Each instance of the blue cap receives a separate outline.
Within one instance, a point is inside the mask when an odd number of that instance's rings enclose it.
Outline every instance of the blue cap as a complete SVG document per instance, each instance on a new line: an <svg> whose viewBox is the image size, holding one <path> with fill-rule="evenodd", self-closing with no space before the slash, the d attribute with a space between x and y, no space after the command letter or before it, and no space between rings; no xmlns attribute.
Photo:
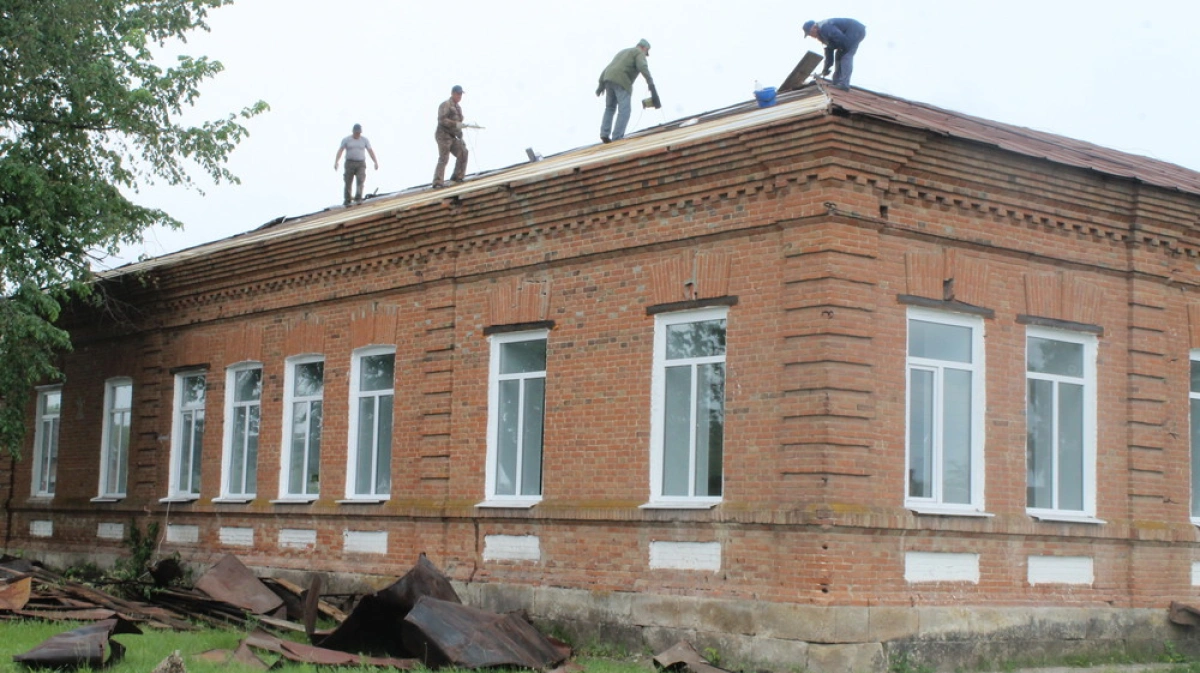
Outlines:
<svg viewBox="0 0 1200 673"><path fill-rule="evenodd" d="M459 94L464 93L463 87L459 85L454 85L451 90L452 95L453 94Z"/></svg>
<svg viewBox="0 0 1200 673"><path fill-rule="evenodd" d="M814 26L816 22L812 20L807 20L803 25L803 32L806 37L808 36L810 32L812 27Z"/></svg>

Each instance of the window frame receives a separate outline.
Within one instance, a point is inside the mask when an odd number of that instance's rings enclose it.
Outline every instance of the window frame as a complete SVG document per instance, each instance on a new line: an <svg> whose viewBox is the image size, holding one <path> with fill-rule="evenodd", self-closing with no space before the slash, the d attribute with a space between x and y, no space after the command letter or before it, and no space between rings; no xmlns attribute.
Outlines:
<svg viewBox="0 0 1200 673"><path fill-rule="evenodd" d="M1191 369L1195 366L1200 366L1200 349L1190 349L1189 354L1189 387L1188 399L1189 403L1189 423L1190 489L1189 518L1194 525L1200 526L1200 482L1200 429L1194 422L1192 411L1193 407L1200 405L1200 390L1191 390Z"/></svg>
<svg viewBox="0 0 1200 673"><path fill-rule="evenodd" d="M549 329L523 331L492 334L489 338L489 367L488 416L486 436L485 501L476 506L531 507L542 501L544 496L545 474L545 408L548 379L548 369L537 372L524 372L513 374L500 374L502 348L507 344L540 341L545 342L547 353L547 368L549 351ZM522 381L521 407L525 405L527 399L524 389L524 381L541 379L543 383L543 408L540 458L542 466L537 495L520 495L523 485L520 481L523 477L522 464L525 452L519 448L517 454L518 461L516 494L497 494L496 487L499 465L499 423L500 381L517 380Z"/></svg>
<svg viewBox="0 0 1200 673"><path fill-rule="evenodd" d="M262 402L263 398L262 391L266 379L263 364L257 361L245 361L228 366L225 373L225 391L223 403L222 460L221 465L221 495L213 502L224 502L241 503L252 501L257 495L257 464L261 446ZM258 412L259 432L256 437L253 462L247 459L250 434L244 435L244 444L241 448L242 478L241 490L235 490L236 485L232 483L235 448L234 444L235 424L235 415L239 408L251 409L256 407ZM257 400L241 401L236 400L238 374L255 370L259 370L259 395ZM252 484L249 478L251 462L253 463L255 477Z"/></svg>
<svg viewBox="0 0 1200 673"><path fill-rule="evenodd" d="M51 499L55 496L57 483L57 464L59 457L59 447L61 436L61 426L63 402L63 385L50 385L36 387L36 423L34 436L33 459L31 482L31 497L37 499ZM46 399L53 394L57 394L59 399L58 414L48 415L46 411ZM52 443L48 457L45 444L47 440L45 427L47 419L52 422L51 439Z"/></svg>
<svg viewBox="0 0 1200 673"><path fill-rule="evenodd" d="M663 438L666 408L666 340L668 327L679 324L719 321L725 321L725 350L722 355L688 359L695 361L705 360L704 364L714 364L718 362L723 365L725 384L729 381L728 358L729 306L717 306L705 308L655 314L651 383L650 482L650 499L642 508L669 509L709 509L721 503L724 497L725 462L727 454L724 427L722 435L722 494L718 496L669 496L663 494L663 482L665 467L665 446ZM695 491L695 466L693 461L696 449L694 439L689 449L689 491ZM727 410L727 387L723 386L726 399L722 399L722 408Z"/></svg>
<svg viewBox="0 0 1200 673"><path fill-rule="evenodd" d="M116 501L126 498L128 494L128 483L132 437L134 386L132 377L115 377L105 380L98 489L98 498L93 498L93 502ZM123 450L123 455L118 457L118 472L123 468L124 477L119 485L119 489L110 488L112 464L112 434L114 430L113 418L116 413L124 413L128 415L127 426L129 430ZM129 386L129 408L116 408L116 389Z"/></svg>
<svg viewBox="0 0 1200 673"><path fill-rule="evenodd" d="M163 501L190 501L200 499L200 480L198 476L195 484L188 483L189 490L182 489L182 440L186 413L192 415L190 428L194 428L197 412L204 425L197 442L192 437L192 454L188 465L194 465L198 458L202 469L204 435L207 430L206 408L208 403L208 372L204 369L188 369L175 372L174 380L174 395L172 403L172 424L168 495ZM205 393L203 403L185 408L183 391L185 380L196 376L202 377L205 384Z"/></svg>
<svg viewBox="0 0 1200 673"><path fill-rule="evenodd" d="M905 318L905 351L904 463L903 500L906 508L921 514L976 516L985 514L986 452L986 323L983 317L918 307L908 307ZM950 503L945 501L944 484L945 467L944 424L935 419L934 426L938 431L934 443L932 461L933 496L926 498L912 496L909 489L913 452L911 443L912 395L912 375L914 370L933 372L935 377L934 418L940 419L945 386L946 369L971 372L971 411L970 452L971 470L969 480L971 499L969 503ZM971 364L909 355L913 320L971 329Z"/></svg>
<svg viewBox="0 0 1200 673"><path fill-rule="evenodd" d="M325 375L322 369L322 389L319 396L313 395L297 397L294 392L297 367L317 363L326 364L326 357L321 354L306 354L289 357L285 363L283 418L280 458L280 478L277 502L312 502L320 497L320 446L318 446L318 477L316 491L312 493L307 492L308 479L303 480L305 487L303 493L293 493L290 489L291 476L292 442L292 426L295 412L294 408L297 403L307 403L310 428L312 421L312 404L319 401L322 406L322 419L324 414L325 392ZM311 430L306 436L304 476L307 476L308 455L312 447L307 445L311 434ZM324 445L324 428L322 423L320 443Z"/></svg>
<svg viewBox="0 0 1200 673"><path fill-rule="evenodd" d="M1027 494L1025 500L1027 515L1040 520L1091 523L1104 523L1096 518L1098 434L1097 422L1098 382L1097 360L1099 340L1096 335L1041 326L1027 325L1023 351L1025 368L1024 385L1026 432L1025 454L1026 470L1026 494L1029 487L1029 380L1047 380L1055 382L1055 401L1059 396L1059 383L1080 382L1083 388L1082 415L1082 493L1083 505L1081 510L1067 510L1054 507L1030 507ZM1083 372L1081 377L1029 372L1029 338L1036 338L1078 344L1083 347ZM1057 500L1058 450L1053 457L1056 466L1052 476Z"/></svg>
<svg viewBox="0 0 1200 673"><path fill-rule="evenodd" d="M391 443L388 463L390 472L394 461L391 460L395 451L395 380L398 373L395 357L397 348L393 345L375 345L356 349L352 352L349 388L348 436L347 451L347 468L345 492L345 502L383 502L391 498L391 479L389 474L389 487L387 493L372 492L368 493L356 493L355 486L358 464L358 450L359 402L361 398L369 396L376 397L392 395L392 414ZM368 395L359 390L361 383L361 366L363 359L380 355L393 355L393 376L391 389L367 391ZM372 483L377 481L379 454L377 445L373 453L374 467L373 472L376 476Z"/></svg>

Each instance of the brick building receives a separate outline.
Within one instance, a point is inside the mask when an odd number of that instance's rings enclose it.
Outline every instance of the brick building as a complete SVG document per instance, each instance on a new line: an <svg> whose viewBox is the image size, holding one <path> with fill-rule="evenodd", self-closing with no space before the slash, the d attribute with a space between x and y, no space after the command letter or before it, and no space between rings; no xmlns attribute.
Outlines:
<svg viewBox="0 0 1200 673"><path fill-rule="evenodd" d="M4 548L55 558L113 556L130 525L164 524L164 548L202 565L230 551L267 573L323 571L342 577L396 577L424 551L479 605L521 607L565 630L663 646L682 636L722 652L724 661L823 671L882 670L899 654L945 667L1110 646L1189 645L1165 618L1170 601L1200 601L1199 507L1189 418L1200 397L1200 322L1200 174L1168 164L860 90L828 91L810 84L764 109L745 104L488 174L446 190L413 190L262 227L245 234L122 268L105 279L109 310L69 316L76 350L64 358L65 381L39 390L26 457L1 468Z"/></svg>

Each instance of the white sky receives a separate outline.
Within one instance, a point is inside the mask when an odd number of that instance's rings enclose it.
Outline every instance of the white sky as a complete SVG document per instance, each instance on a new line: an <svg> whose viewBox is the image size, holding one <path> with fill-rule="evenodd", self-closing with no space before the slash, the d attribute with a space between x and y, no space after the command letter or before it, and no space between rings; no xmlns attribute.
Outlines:
<svg viewBox="0 0 1200 673"><path fill-rule="evenodd" d="M804 20L847 16L864 22L868 32L855 61L853 85L1002 122L1056 133L1200 170L1200 135L1197 131L1200 3L1193 0L1007 0L850 0L820 3L789 0L465 0L454 2L399 0L242 0L210 14L211 33L194 35L180 52L221 60L227 70L205 85L191 122L222 116L263 98L273 109L248 123L250 133L228 164L243 184L214 187L199 179L206 195L175 188L148 187L133 200L164 209L185 224L183 231L149 231L144 243L101 265L106 268L232 236L283 215L299 216L341 204L341 173L332 167L338 144L355 122L362 123L381 163L377 172L368 163L367 192L389 193L430 182L436 158L435 111L455 83L466 89L462 105L466 119L487 128L467 133L471 173L523 163L527 146L546 156L598 142L603 101L594 95L599 73L617 51L644 37L653 44L649 64L665 107L643 111L635 102L647 95L644 80L636 82L630 131L752 99L755 82L778 86L808 49L821 53L821 44L801 36Z"/></svg>

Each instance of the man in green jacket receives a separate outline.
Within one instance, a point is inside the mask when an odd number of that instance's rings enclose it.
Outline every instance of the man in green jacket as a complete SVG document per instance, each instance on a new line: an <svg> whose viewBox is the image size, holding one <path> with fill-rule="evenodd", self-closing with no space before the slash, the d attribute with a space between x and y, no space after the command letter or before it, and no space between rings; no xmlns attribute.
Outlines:
<svg viewBox="0 0 1200 673"><path fill-rule="evenodd" d="M600 76L597 96L606 94L606 104L601 126L601 140L605 143L623 138L629 121L631 108L630 103L633 84L639 74L644 77L650 90L655 108L662 108L647 62L650 49L650 43L643 38L633 47L619 51ZM614 111L616 115L616 122L613 126Z"/></svg>

